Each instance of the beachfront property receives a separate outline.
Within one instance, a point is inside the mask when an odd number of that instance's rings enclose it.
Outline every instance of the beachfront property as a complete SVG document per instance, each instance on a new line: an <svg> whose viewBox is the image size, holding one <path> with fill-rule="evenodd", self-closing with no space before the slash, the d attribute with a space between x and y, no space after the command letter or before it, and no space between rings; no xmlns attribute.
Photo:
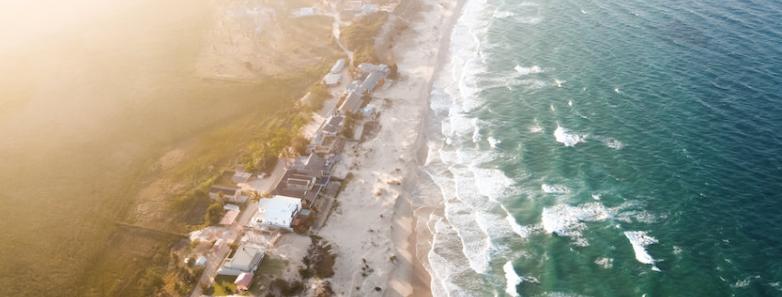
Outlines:
<svg viewBox="0 0 782 297"><path fill-rule="evenodd" d="M331 136L335 136L341 131L345 116L341 115L335 115L330 117L329 117L321 129L322 134Z"/></svg>
<svg viewBox="0 0 782 297"><path fill-rule="evenodd" d="M323 84L329 87L334 87L338 85L341 81L342 76L342 72L345 66L345 59L338 59L327 74L326 74L322 80Z"/></svg>
<svg viewBox="0 0 782 297"><path fill-rule="evenodd" d="M235 251L225 259L222 265L217 272L218 275L224 275L237 276L243 273L254 273L263 259L265 254L265 249L257 245L244 243L238 247Z"/></svg>
<svg viewBox="0 0 782 297"><path fill-rule="evenodd" d="M318 134L312 141L310 145L311 147L310 151L313 153L324 156L337 154L341 153L344 147L344 140L336 135L333 136L329 135Z"/></svg>
<svg viewBox="0 0 782 297"><path fill-rule="evenodd" d="M276 195L271 198L262 198L258 203L258 214L253 219L253 223L259 227L265 229L279 229L292 230L292 225L294 218L302 208L302 201L298 198L279 195Z"/></svg>
<svg viewBox="0 0 782 297"><path fill-rule="evenodd" d="M377 65L366 63L362 63L357 67L361 75L365 75L364 79L352 82L347 89L347 94L339 107L339 111L344 114L353 113L358 112L364 102L364 96L369 94L384 83L385 79L390 72L390 68L384 64Z"/></svg>

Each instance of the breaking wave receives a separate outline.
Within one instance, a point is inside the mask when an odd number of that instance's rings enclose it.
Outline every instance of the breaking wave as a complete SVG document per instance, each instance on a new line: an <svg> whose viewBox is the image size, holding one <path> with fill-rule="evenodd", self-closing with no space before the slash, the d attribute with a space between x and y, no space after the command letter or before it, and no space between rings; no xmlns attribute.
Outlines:
<svg viewBox="0 0 782 297"><path fill-rule="evenodd" d="M510 296L516 297L520 295L518 293L515 287L522 283L522 278L515 272L512 261L507 261L503 266L503 271L505 272L506 286L506 293Z"/></svg>
<svg viewBox="0 0 782 297"><path fill-rule="evenodd" d="M652 270L661 271L654 265L655 261L650 254L646 251L646 246L658 243L657 239L648 235L646 231L625 231L624 234L630 242L631 244L637 261L644 264L648 264L652 265Z"/></svg>
<svg viewBox="0 0 782 297"><path fill-rule="evenodd" d="M566 129L558 125L554 132L554 136L557 142L561 143L568 147L572 147L580 143L586 142L587 136L588 135L582 134L573 133Z"/></svg>
<svg viewBox="0 0 782 297"><path fill-rule="evenodd" d="M544 208L541 215L541 221L543 228L546 233L571 238L576 246L587 246L590 244L583 235L583 231L587 228L586 222L602 221L611 217L615 211L606 207L599 203L595 202L591 202L577 206L562 204Z"/></svg>

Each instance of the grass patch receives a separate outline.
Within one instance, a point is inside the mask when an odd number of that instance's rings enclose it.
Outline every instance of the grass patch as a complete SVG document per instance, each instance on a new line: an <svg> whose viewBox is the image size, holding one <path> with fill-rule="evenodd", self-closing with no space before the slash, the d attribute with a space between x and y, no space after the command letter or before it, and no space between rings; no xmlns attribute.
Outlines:
<svg viewBox="0 0 782 297"><path fill-rule="evenodd" d="M234 276L219 275L215 277L215 281L213 285L213 296L224 296L236 294L239 292L234 282L237 278Z"/></svg>
<svg viewBox="0 0 782 297"><path fill-rule="evenodd" d="M340 37L345 45L353 52L354 64L367 63L377 63L380 61L375 49L375 39L383 25L385 24L389 16L387 12L381 11L363 17L342 30Z"/></svg>

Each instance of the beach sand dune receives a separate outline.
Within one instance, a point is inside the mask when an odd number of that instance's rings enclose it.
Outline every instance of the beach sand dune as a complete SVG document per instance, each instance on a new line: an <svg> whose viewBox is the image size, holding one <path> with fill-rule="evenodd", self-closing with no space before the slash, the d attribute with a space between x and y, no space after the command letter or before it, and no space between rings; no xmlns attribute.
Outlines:
<svg viewBox="0 0 782 297"><path fill-rule="evenodd" d="M419 176L420 153L424 144L423 124L429 111L429 97L434 76L446 54L450 30L461 7L457 1L426 0L421 2L420 15L412 17L409 29L405 31L393 49L401 77L375 93L375 100L389 100L380 110L380 131L378 136L366 142L347 146L337 175L351 173L352 178L338 198L339 206L320 233L325 238L334 244L338 255L332 284L339 296L365 296L371 292L385 296L426 296L430 294L426 263L421 262L428 250L427 244L428 236L424 231L427 214L437 209L435 205L412 198L411 191L417 188L416 183Z"/></svg>

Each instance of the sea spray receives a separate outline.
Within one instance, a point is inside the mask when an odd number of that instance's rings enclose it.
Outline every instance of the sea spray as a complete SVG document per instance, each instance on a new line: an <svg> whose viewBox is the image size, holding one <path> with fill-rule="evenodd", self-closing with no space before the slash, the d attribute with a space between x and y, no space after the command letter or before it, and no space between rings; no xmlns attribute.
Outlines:
<svg viewBox="0 0 782 297"><path fill-rule="evenodd" d="M635 259L639 262L644 264L648 264L652 265L652 270L657 271L661 271L654 265L655 261L652 257L646 250L646 246L658 243L657 239L648 235L647 232L641 231L627 231L623 233L627 238L631 245L635 255Z"/></svg>
<svg viewBox="0 0 782 297"><path fill-rule="evenodd" d="M513 296L515 297L519 296L518 291L517 293L516 287L522 282L522 278L515 272L512 261L507 261L503 266L503 270L505 274L506 283L506 287L505 291L509 296Z"/></svg>

